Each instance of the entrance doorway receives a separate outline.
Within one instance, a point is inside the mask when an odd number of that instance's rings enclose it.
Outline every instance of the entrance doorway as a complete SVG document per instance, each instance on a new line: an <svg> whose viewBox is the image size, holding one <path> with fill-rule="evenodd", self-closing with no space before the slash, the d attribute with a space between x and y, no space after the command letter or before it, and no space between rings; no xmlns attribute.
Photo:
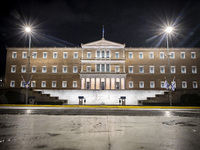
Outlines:
<svg viewBox="0 0 200 150"><path fill-rule="evenodd" d="M101 82L101 90L104 90L105 88L105 82Z"/></svg>

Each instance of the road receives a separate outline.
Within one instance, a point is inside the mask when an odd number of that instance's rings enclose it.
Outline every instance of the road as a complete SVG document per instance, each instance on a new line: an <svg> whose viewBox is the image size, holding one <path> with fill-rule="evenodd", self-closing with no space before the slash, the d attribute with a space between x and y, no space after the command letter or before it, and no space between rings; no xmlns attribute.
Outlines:
<svg viewBox="0 0 200 150"><path fill-rule="evenodd" d="M200 150L200 109L191 110L187 109L119 109L97 108L47 108L43 107L39 108L35 107L18 107L16 108L0 107L0 149L5 150L40 150L38 149L47 150L189 150Z"/></svg>

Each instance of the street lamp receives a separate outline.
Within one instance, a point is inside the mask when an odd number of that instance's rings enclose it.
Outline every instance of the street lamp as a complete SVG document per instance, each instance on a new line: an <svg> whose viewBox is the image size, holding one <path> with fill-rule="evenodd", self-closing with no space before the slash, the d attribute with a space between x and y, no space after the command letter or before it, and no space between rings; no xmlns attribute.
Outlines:
<svg viewBox="0 0 200 150"><path fill-rule="evenodd" d="M170 61L169 46L169 41L168 43L169 34L173 31L173 27L169 26L165 29L167 41L167 49L168 63L168 68L169 80L170 86L171 84L170 69ZM172 102L171 89L169 89L169 100L170 106L172 106Z"/></svg>
<svg viewBox="0 0 200 150"><path fill-rule="evenodd" d="M27 77L26 90L26 105L28 101L28 91L29 85L27 84L31 84L29 82L29 75L30 61L30 54L31 40L31 27L27 27L29 26L25 27L25 31L28 35L29 37L29 47L28 60L28 64Z"/></svg>

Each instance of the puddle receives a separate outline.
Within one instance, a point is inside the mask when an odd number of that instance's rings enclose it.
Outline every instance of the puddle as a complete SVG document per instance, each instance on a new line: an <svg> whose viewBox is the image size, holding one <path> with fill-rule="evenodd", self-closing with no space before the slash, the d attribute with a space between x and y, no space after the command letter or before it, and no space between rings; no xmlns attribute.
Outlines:
<svg viewBox="0 0 200 150"><path fill-rule="evenodd" d="M16 125L6 124L0 123L0 128L17 128L17 126Z"/></svg>
<svg viewBox="0 0 200 150"><path fill-rule="evenodd" d="M45 145L40 145L33 147L35 148L42 149L43 148L47 148L49 146Z"/></svg>
<svg viewBox="0 0 200 150"><path fill-rule="evenodd" d="M52 133L45 133L48 134L50 136L58 136L62 134Z"/></svg>
<svg viewBox="0 0 200 150"><path fill-rule="evenodd" d="M164 122L162 122L162 124L169 125L177 125L184 126L193 127L198 125L195 124L191 121L184 122L180 122L173 120L172 121Z"/></svg>

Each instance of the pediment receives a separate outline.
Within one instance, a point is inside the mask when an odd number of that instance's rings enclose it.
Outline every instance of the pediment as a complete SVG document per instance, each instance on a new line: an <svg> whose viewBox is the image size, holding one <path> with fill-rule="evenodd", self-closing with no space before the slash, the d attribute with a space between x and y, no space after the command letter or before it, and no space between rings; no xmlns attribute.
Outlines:
<svg viewBox="0 0 200 150"><path fill-rule="evenodd" d="M106 40L103 38L100 40L84 44L81 45L83 49L84 48L124 48L125 46L125 44L122 44Z"/></svg>

